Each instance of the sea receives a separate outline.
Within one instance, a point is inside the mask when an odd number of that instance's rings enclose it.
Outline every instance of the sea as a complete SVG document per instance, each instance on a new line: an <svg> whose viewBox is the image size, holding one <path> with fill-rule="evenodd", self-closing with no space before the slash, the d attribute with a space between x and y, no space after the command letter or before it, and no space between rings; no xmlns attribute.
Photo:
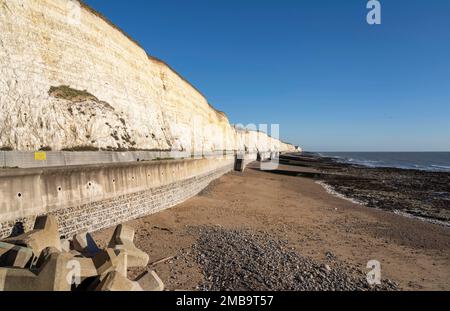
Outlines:
<svg viewBox="0 0 450 311"><path fill-rule="evenodd" d="M334 158L338 162L361 165L369 167L389 167L405 169L414 169L427 171L444 172L450 172L450 152L318 152L319 156L324 156Z"/></svg>

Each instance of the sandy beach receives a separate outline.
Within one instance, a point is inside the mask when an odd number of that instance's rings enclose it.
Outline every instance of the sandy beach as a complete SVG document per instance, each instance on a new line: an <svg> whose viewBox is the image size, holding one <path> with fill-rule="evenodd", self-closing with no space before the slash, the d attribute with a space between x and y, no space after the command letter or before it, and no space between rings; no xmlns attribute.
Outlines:
<svg viewBox="0 0 450 311"><path fill-rule="evenodd" d="M359 205L332 195L312 179L299 176L295 173L316 173L315 168L281 165L276 173L259 171L258 163L253 163L242 173L230 173L215 181L199 195L173 208L126 223L136 229L136 245L149 254L151 263L149 267L157 272L165 284L167 290L198 290L214 276L199 255L198 249L204 232L210 230L229 232L237 231L266 236L277 241L283 241L283 246L291 252L325 267L331 271L343 265L349 274L366 275L368 260L378 260L381 264L382 278L391 280L402 290L450 290L450 228ZM107 243L113 228L94 233L94 237L102 246ZM247 282L247 289L272 288L260 286L257 281ZM245 258L245 264L251 264L259 259L253 254L248 254L249 258ZM130 277L136 276L142 270L129 270ZM239 279L240 271L222 271L223 274L235 273ZM221 288L234 289L233 284L223 284ZM260 280L263 284L267 272L261 272ZM276 274L280 267L275 267L271 273ZM247 255L240 252L236 260ZM245 237L241 243L247 243ZM213 245L210 253L214 253ZM223 279L222 284L229 280ZM223 248L217 250L223 253Z"/></svg>

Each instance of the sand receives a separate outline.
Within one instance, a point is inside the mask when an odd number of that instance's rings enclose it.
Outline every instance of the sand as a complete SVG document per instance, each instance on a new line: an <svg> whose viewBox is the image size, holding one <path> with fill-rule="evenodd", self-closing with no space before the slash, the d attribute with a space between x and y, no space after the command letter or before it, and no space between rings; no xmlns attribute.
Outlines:
<svg viewBox="0 0 450 311"><path fill-rule="evenodd" d="M126 223L136 229L136 245L150 255L150 263L169 257L176 257L151 267L160 275L168 290L197 290L204 279L202 269L192 255L192 247L198 239L197 229L206 226L218 226L222 228L262 232L287 242L295 252L319 262L327 263L330 253L339 261L366 272L367 261L378 260L381 264L382 278L393 280L404 290L450 290L450 228L366 207L332 195L312 179L284 174L279 172L315 172L310 168L281 165L277 173L259 171L257 163L253 163L244 173L230 173L217 180L199 195L173 208ZM113 231L111 228L94 233L94 237L102 245L106 244ZM139 269L128 272L133 276L139 273Z"/></svg>

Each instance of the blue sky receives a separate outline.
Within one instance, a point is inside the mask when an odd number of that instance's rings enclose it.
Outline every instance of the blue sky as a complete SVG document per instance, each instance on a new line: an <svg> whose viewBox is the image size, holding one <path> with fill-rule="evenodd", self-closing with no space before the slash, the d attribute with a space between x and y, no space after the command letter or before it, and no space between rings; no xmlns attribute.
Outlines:
<svg viewBox="0 0 450 311"><path fill-rule="evenodd" d="M382 25L369 26L366 22L366 0L168 0L142 0L120 1L90 0L85 1L106 16L140 43L148 53L164 60L202 91L214 107L226 112L232 123L279 124L281 139L303 146L306 150L327 151L450 151L450 0L382 0Z"/></svg>

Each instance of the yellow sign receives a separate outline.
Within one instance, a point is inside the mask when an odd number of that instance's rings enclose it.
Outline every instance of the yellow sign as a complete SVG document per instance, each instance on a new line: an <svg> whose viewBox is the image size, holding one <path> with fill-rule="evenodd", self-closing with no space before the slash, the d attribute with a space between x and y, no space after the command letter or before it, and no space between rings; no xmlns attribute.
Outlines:
<svg viewBox="0 0 450 311"><path fill-rule="evenodd" d="M47 160L46 153L47 152L36 152L34 153L35 161L45 161Z"/></svg>

